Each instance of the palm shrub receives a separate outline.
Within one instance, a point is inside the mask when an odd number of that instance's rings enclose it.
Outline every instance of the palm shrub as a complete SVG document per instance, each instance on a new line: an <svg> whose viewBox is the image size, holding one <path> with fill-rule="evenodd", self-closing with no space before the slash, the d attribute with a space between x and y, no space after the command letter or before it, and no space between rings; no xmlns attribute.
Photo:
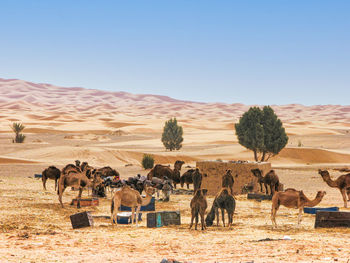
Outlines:
<svg viewBox="0 0 350 263"><path fill-rule="evenodd" d="M154 157L152 155L148 154L144 154L143 157L142 161L142 165L144 169L149 169L153 168L154 164Z"/></svg>
<svg viewBox="0 0 350 263"><path fill-rule="evenodd" d="M25 127L22 123L16 122L14 124L13 122L11 129L12 127L12 129L15 133L15 140L14 138L13 142L18 143L23 143L25 139L26 136L21 133L24 129Z"/></svg>

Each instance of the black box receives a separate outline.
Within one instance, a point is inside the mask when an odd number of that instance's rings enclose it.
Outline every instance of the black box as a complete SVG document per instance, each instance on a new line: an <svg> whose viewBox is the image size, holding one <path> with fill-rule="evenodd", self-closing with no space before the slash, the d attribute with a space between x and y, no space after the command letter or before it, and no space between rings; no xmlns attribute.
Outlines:
<svg viewBox="0 0 350 263"><path fill-rule="evenodd" d="M73 229L76 229L86 227L93 226L93 219L91 213L87 211L88 212L84 212L71 215L70 218L72 225Z"/></svg>
<svg viewBox="0 0 350 263"><path fill-rule="evenodd" d="M334 212L326 211L317 211L316 213L315 224L315 228L320 227L330 228L333 227L350 227L350 212L340 212L332 211Z"/></svg>
<svg viewBox="0 0 350 263"><path fill-rule="evenodd" d="M163 226L162 223L161 213L159 212L155 212L151 213L148 213L147 216L147 227L150 228L161 227Z"/></svg>
<svg viewBox="0 0 350 263"><path fill-rule="evenodd" d="M174 225L181 225L181 218L180 211L162 211L161 214L162 224L163 226Z"/></svg>

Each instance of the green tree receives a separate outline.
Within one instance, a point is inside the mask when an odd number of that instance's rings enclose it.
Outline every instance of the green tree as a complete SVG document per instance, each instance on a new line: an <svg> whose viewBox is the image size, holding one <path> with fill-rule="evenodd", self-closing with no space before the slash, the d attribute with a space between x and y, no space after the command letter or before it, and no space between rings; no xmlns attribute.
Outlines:
<svg viewBox="0 0 350 263"><path fill-rule="evenodd" d="M183 137L183 131L182 127L177 124L177 122L176 118L174 118L167 121L166 121L165 125L163 129L163 132L161 140L166 149L171 150L169 151L178 150L182 147Z"/></svg>
<svg viewBox="0 0 350 263"><path fill-rule="evenodd" d="M143 157L142 161L142 165L144 169L149 169L153 168L154 164L154 157L152 155L148 154L144 154Z"/></svg>
<svg viewBox="0 0 350 263"><path fill-rule="evenodd" d="M12 129L15 133L15 140L14 138L13 142L18 143L23 143L25 138L25 135L21 134L22 130L23 131L25 127L22 123L18 123L17 122L13 123L11 127Z"/></svg>
<svg viewBox="0 0 350 263"><path fill-rule="evenodd" d="M278 154L286 145L288 141L288 137L286 134L281 121L270 106L265 106L262 110L257 107L251 107L248 111L243 114L238 123L235 124L235 128L238 141L241 145L254 152L254 159L257 161L267 161L271 157Z"/></svg>

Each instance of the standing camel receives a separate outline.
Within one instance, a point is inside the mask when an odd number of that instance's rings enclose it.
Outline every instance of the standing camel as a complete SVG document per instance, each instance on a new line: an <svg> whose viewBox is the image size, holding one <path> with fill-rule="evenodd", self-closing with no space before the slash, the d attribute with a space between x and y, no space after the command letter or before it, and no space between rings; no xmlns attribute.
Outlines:
<svg viewBox="0 0 350 263"><path fill-rule="evenodd" d="M180 183L180 172L181 168L184 163L185 162L177 160L174 165L174 169L171 169L170 167L159 164L158 164L148 173L147 178L149 180L150 180L154 177L157 177L163 179L164 176L166 176L173 181L174 187L176 190L176 184Z"/></svg>
<svg viewBox="0 0 350 263"><path fill-rule="evenodd" d="M261 192L263 192L262 188L262 184L266 185L265 186L267 196L268 194L268 184L270 187L270 194L273 195L275 191L278 191L279 183L279 179L277 175L274 170L270 170L264 177L262 174L262 170L255 168L257 169L252 169L251 171L255 177L259 178L258 179L259 185L260 183Z"/></svg>
<svg viewBox="0 0 350 263"><path fill-rule="evenodd" d="M112 199L111 208L111 217L112 225L117 223L117 216L118 210L121 205L131 207L132 213L131 224L135 223L134 222L135 211L136 209L136 226L138 226L138 215L141 207L149 204L155 191L153 187L148 187L146 184L144 190L146 194L145 198L141 197L140 193L129 186L125 185L122 189L116 191Z"/></svg>
<svg viewBox="0 0 350 263"><path fill-rule="evenodd" d="M61 173L59 169L58 169L54 166L49 166L49 167L45 169L42 173L42 177L43 187L45 191L46 189L46 183L47 179L51 179L55 180L55 190L56 192L57 185L58 179L59 181L60 175Z"/></svg>
<svg viewBox="0 0 350 263"><path fill-rule="evenodd" d="M288 188L283 192L275 192L272 198L271 220L273 226L277 227L276 219L275 219L277 211L280 205L290 208L295 208L299 209L298 220L298 226L302 219L302 212L304 207L313 207L320 203L326 193L325 191L318 191L316 196L314 200L309 200L302 191L298 191L292 188Z"/></svg>
<svg viewBox="0 0 350 263"><path fill-rule="evenodd" d="M226 169L226 173L222 178L222 187L226 187L230 189L231 195L233 195L233 188L234 182L234 178L232 174L232 172L229 168L227 171ZM237 173L235 177L238 177L238 175Z"/></svg>
<svg viewBox="0 0 350 263"><path fill-rule="evenodd" d="M332 180L328 171L319 169L319 172L318 172L322 177L325 182L331 187L334 188L338 188L342 195L344 203L344 207L347 208L347 199L346 194L348 197L348 201L350 201L350 173L343 175L339 176L335 181Z"/></svg>
<svg viewBox="0 0 350 263"><path fill-rule="evenodd" d="M90 171L89 169L85 169L85 170L86 171L82 172L71 171L66 174L62 174L59 180L58 187L58 191L59 201L63 209L64 205L63 207L62 197L63 193L68 186L79 189L79 193L77 197L77 208L80 208L80 201L83 189L85 188L92 187L92 189L96 189L99 185L103 184L105 182L98 176L94 176L94 178L93 179L89 179L87 175Z"/></svg>
<svg viewBox="0 0 350 263"><path fill-rule="evenodd" d="M193 176L192 176L195 171L195 169L190 169L184 173L180 178L180 183L181 187L183 187L185 183L187 185L187 189L189 189L189 185L192 184L193 184Z"/></svg>
<svg viewBox="0 0 350 263"><path fill-rule="evenodd" d="M216 196L213 202L212 208L211 209L207 216L205 221L207 226L211 226L216 216L217 220L217 226L219 226L219 208L221 209L222 215L223 226L225 227L225 217L224 215L226 210L228 214L228 226L231 226L233 221L233 216L235 209L236 204L235 201L234 197L229 192L229 188L223 187L220 191Z"/></svg>
<svg viewBox="0 0 350 263"><path fill-rule="evenodd" d="M198 220L199 214L201 217L201 229L203 230L206 228L205 223L204 217L206 209L207 209L207 201L206 199L207 189L198 189L195 193L193 198L192 199L190 204L191 210L191 221L189 229L190 228L191 229L193 225L193 221L195 218L195 230L197 230Z"/></svg>

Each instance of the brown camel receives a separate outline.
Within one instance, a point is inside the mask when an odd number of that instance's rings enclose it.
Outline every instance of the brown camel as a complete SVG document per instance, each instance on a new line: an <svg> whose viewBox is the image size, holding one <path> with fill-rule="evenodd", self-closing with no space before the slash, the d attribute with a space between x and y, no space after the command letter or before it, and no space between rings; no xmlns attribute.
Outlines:
<svg viewBox="0 0 350 263"><path fill-rule="evenodd" d="M79 172L83 172L82 171L80 167L73 164L67 164L66 166L62 168L61 173L62 174L67 174L71 171Z"/></svg>
<svg viewBox="0 0 350 263"><path fill-rule="evenodd" d="M187 189L189 189L189 185L192 184L193 184L193 176L192 176L195 170L196 169L190 169L184 173L180 178L180 183L181 187L183 187L185 183L187 185Z"/></svg>
<svg viewBox="0 0 350 263"><path fill-rule="evenodd" d="M135 223L134 222L135 211L136 209L136 226L138 226L138 215L141 207L149 204L155 191L153 187L145 186L144 190L146 194L145 198L141 197L140 193L136 190L132 189L130 186L126 185L120 189L116 191L112 199L111 208L111 215L112 225L117 223L117 214L119 209L121 205L131 207L132 213L131 224Z"/></svg>
<svg viewBox="0 0 350 263"><path fill-rule="evenodd" d="M262 188L262 184L266 185L265 186L267 196L268 194L268 184L270 187L270 194L273 195L275 191L278 191L279 183L279 179L277 175L274 170L270 170L264 177L262 174L262 170L258 169L252 169L251 171L255 177L257 177L261 188L261 192L263 192Z"/></svg>
<svg viewBox="0 0 350 263"><path fill-rule="evenodd" d="M90 171L89 169L85 169L85 170L86 171L82 172L71 171L66 174L62 174L59 180L58 187L58 191L59 201L63 209L63 207L62 196L65 189L69 186L79 189L79 193L77 197L77 207L80 208L80 201L83 189L85 188L92 187L92 189L96 189L98 186L102 185L104 181L98 176L95 176L91 179L89 179L87 175Z"/></svg>
<svg viewBox="0 0 350 263"><path fill-rule="evenodd" d="M230 189L231 195L233 195L233 190L234 178L232 174L232 172L229 168L227 171L226 169L226 173L222 178L222 187L226 187ZM238 175L237 173L235 177L238 177Z"/></svg>
<svg viewBox="0 0 350 263"><path fill-rule="evenodd" d="M319 173L322 177L323 179L330 187L337 188L339 189L342 195L344 203L344 207L347 208L347 202L346 193L348 197L348 201L350 201L350 173L343 175L339 176L336 180L332 180L328 171L319 169Z"/></svg>
<svg viewBox="0 0 350 263"><path fill-rule="evenodd" d="M46 183L47 179L51 179L55 180L55 190L56 192L57 185L58 179L59 181L60 175L61 173L59 169L58 169L54 166L49 166L49 167L45 169L42 173L42 177L43 187L45 191L46 189Z"/></svg>
<svg viewBox="0 0 350 263"><path fill-rule="evenodd" d="M190 229L192 229L194 217L195 219L195 230L197 230L198 220L199 214L201 217L201 229L203 230L206 228L205 223L204 217L206 209L207 209L207 201L206 199L207 189L198 189L195 193L194 197L192 199L190 204L191 210L191 218Z"/></svg>
<svg viewBox="0 0 350 263"><path fill-rule="evenodd" d="M174 165L174 169L171 169L170 167L159 164L158 164L148 173L147 178L148 180L152 180L153 177L157 177L163 179L164 177L165 176L173 181L173 183L176 190L176 184L180 183L180 172L181 168L184 163L185 162L177 160Z"/></svg>
<svg viewBox="0 0 350 263"><path fill-rule="evenodd" d="M113 170L110 166L106 166L101 168L100 168L96 170L96 173L99 173L102 178L111 177L117 176L119 179L120 175L119 172L117 172L114 168Z"/></svg>
<svg viewBox="0 0 350 263"><path fill-rule="evenodd" d="M277 227L276 219L275 219L277 211L280 205L290 208L294 208L299 209L298 222L298 226L302 219L302 212L304 207L313 207L320 203L326 193L325 191L318 191L316 196L314 200L309 200L302 191L298 191L292 188L288 188L283 192L275 192L272 198L271 220L273 226Z"/></svg>

